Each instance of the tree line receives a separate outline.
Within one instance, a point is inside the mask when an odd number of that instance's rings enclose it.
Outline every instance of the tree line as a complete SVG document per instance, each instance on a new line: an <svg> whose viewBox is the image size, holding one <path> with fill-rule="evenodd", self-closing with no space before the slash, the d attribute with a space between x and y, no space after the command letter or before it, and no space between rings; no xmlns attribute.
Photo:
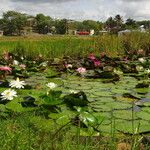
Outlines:
<svg viewBox="0 0 150 150"><path fill-rule="evenodd" d="M29 32L42 34L46 34L50 33L55 34L65 34L69 33L69 30L73 30L86 31L91 29L95 29L94 30L97 35L101 30L105 30L110 32L111 33L115 34L122 30L129 29L133 30L138 29L142 24L146 29L150 30L150 20L138 21L135 20L131 18L126 19L128 20L123 20L123 17L119 15L119 14L114 17L109 17L105 22L99 21L90 20L78 21L63 19L54 19L49 16L47 16L43 14L38 14L35 16L33 16L18 12L14 11L8 11L6 12L5 12L0 20L0 30L4 31L4 35L22 35L24 31Z"/></svg>

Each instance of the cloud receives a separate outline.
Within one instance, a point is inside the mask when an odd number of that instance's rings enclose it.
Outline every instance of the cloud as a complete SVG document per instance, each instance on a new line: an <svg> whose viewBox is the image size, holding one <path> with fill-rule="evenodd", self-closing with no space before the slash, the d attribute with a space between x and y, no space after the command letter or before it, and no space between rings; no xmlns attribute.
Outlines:
<svg viewBox="0 0 150 150"><path fill-rule="evenodd" d="M76 0L9 0L13 2L18 2L23 3L21 2L25 3L37 3L35 4L40 3L62 3L67 2L74 1ZM35 1L36 1L37 2L35 2Z"/></svg>
<svg viewBox="0 0 150 150"><path fill-rule="evenodd" d="M52 17L61 18L74 19L79 20L92 19L101 21L105 21L109 16L114 16L118 14L119 14L124 17L125 21L128 17L138 20L150 19L150 11L149 7L150 5L150 1L148 0L1 0L0 10L0 14L1 16L3 12L5 12L9 10L14 10L32 15L36 15L38 13L43 13Z"/></svg>

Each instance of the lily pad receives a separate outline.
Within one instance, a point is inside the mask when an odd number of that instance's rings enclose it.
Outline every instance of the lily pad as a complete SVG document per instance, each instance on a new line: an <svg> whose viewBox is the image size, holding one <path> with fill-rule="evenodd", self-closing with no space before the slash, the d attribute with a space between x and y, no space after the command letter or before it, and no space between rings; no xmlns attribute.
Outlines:
<svg viewBox="0 0 150 150"><path fill-rule="evenodd" d="M137 120L131 121L119 120L117 121L116 119L116 129L121 132L126 133L132 134L136 134L148 132L150 131L150 127L148 122L147 121Z"/></svg>
<svg viewBox="0 0 150 150"><path fill-rule="evenodd" d="M116 108L116 110L119 109L127 109L132 107L132 105L127 103L119 102L110 102L112 103L107 103L107 107L108 106L113 109L115 110Z"/></svg>
<svg viewBox="0 0 150 150"><path fill-rule="evenodd" d="M114 117L117 118L127 120L134 120L139 118L137 117L135 112L131 110L117 110L113 112Z"/></svg>
<svg viewBox="0 0 150 150"><path fill-rule="evenodd" d="M101 96L101 97L104 96L112 96L112 93L108 91L96 91L92 93L94 94L92 95Z"/></svg>
<svg viewBox="0 0 150 150"><path fill-rule="evenodd" d="M137 113L136 116L144 120L150 121L150 113L149 113L145 111L141 111Z"/></svg>
<svg viewBox="0 0 150 150"><path fill-rule="evenodd" d="M143 111L150 113L150 107L143 107L142 110Z"/></svg>

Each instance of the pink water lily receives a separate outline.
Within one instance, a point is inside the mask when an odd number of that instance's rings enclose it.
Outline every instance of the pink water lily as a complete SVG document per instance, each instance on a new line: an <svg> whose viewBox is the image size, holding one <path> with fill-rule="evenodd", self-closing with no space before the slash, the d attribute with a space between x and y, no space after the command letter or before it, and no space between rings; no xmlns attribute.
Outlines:
<svg viewBox="0 0 150 150"><path fill-rule="evenodd" d="M91 60L95 60L96 59L93 53L92 53L90 54L89 54L88 58Z"/></svg>
<svg viewBox="0 0 150 150"><path fill-rule="evenodd" d="M26 65L25 64L21 64L19 65L21 69L25 69L26 67Z"/></svg>
<svg viewBox="0 0 150 150"><path fill-rule="evenodd" d="M94 66L97 67L101 66L101 64L99 60L94 60Z"/></svg>
<svg viewBox="0 0 150 150"><path fill-rule="evenodd" d="M13 69L8 66L0 66L0 70L2 71L11 72L12 70Z"/></svg>
<svg viewBox="0 0 150 150"><path fill-rule="evenodd" d="M76 70L76 71L81 74L87 73L86 72L86 68L81 67Z"/></svg>

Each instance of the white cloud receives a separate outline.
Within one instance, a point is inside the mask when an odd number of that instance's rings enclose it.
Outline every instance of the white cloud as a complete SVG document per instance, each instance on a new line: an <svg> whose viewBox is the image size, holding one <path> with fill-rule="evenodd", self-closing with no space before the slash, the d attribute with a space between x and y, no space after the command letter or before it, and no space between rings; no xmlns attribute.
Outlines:
<svg viewBox="0 0 150 150"><path fill-rule="evenodd" d="M148 0L96 0L36 0L36 3L35 0L1 0L0 10L0 14L1 16L3 12L10 10L14 10L27 13L28 14L34 15L38 13L43 13L52 17L67 18L81 20L88 19L101 20L105 20L110 16L116 16L114 15L119 14L122 16L126 19L130 17L135 19L137 20L150 19L150 11L149 7L150 5L150 1Z"/></svg>

